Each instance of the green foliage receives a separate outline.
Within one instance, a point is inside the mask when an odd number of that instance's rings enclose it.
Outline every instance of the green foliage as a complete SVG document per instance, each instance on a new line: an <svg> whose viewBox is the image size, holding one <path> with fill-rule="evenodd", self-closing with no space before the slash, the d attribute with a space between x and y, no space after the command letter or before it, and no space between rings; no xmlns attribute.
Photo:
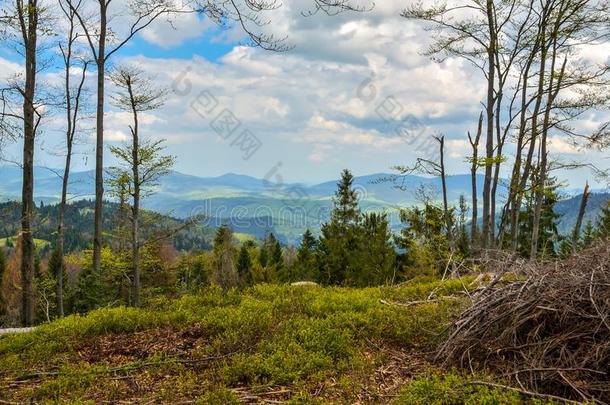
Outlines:
<svg viewBox="0 0 610 405"><path fill-rule="evenodd" d="M341 178L337 186L337 190L333 199L334 205L334 209L331 218L343 225L347 225L358 221L360 216L360 211L358 207L358 200L356 192L353 188L353 176L349 170L345 169L341 174Z"/></svg>
<svg viewBox="0 0 610 405"><path fill-rule="evenodd" d="M297 251L297 255L292 274L289 281L293 282L296 281L318 281L320 276L318 265L318 252L317 254L318 243L309 229L307 229L302 237L301 243Z"/></svg>
<svg viewBox="0 0 610 405"><path fill-rule="evenodd" d="M258 277L260 281L269 282L284 281L288 281L289 276L287 272L284 271L283 255L282 248L279 241L273 233L269 233L263 240L258 253L258 264L260 265Z"/></svg>
<svg viewBox="0 0 610 405"><path fill-rule="evenodd" d="M595 234L597 233L591 221L586 221L583 231L580 237L579 244L581 249L591 246L597 235Z"/></svg>
<svg viewBox="0 0 610 405"><path fill-rule="evenodd" d="M247 244L242 244L239 253L236 266L239 278L242 285L252 285L252 275L251 271L252 267L252 263L249 250Z"/></svg>
<svg viewBox="0 0 610 405"><path fill-rule="evenodd" d="M213 281L223 288L223 290L227 290L238 285L238 277L234 259L235 255L235 247L231 228L227 225L223 225L217 229L214 241Z"/></svg>
<svg viewBox="0 0 610 405"><path fill-rule="evenodd" d="M488 405L522 404L523 400L517 393L495 388L489 388L485 386L468 384L469 380L466 378L456 374L446 374L444 375L432 374L429 376L417 379L410 383L402 389L394 404L417 405L477 405L481 404ZM531 403L537 404L541 404L541 402L535 400Z"/></svg>
<svg viewBox="0 0 610 405"><path fill-rule="evenodd" d="M131 174L133 163L134 144L130 143L120 146L111 146L110 151L122 165L113 167L109 171L111 175L109 183L113 188L117 190L115 193L120 194L120 190L125 190L128 196L133 195L136 186L141 187L142 197L151 193L161 177L168 174L175 163L175 157L168 155L161 155L165 148L163 145L164 140L150 141L140 141L137 147L138 155L138 160L137 165L142 176L136 181Z"/></svg>
<svg viewBox="0 0 610 405"><path fill-rule="evenodd" d="M407 278L418 275L441 275L444 270L451 255L451 248L446 229L446 223L443 208L427 200L422 208L418 207L401 210L401 220L405 226L401 231L401 235L398 239L398 245L405 250L402 260ZM454 217L454 210L450 209L450 215Z"/></svg>
<svg viewBox="0 0 610 405"><path fill-rule="evenodd" d="M559 185L555 180L551 178L549 184L543 192L543 197L539 227L538 258L545 258L556 257L558 253L556 249L559 245L560 241L560 237L557 226L559 219L559 215L555 214L554 209L555 204L559 201L559 195L557 191ZM535 193L526 193L524 200L525 205L525 209L520 212L519 221L519 228L518 251L524 257L529 257L530 253L535 197Z"/></svg>
<svg viewBox="0 0 610 405"><path fill-rule="evenodd" d="M610 200L602 210L599 216L598 222L596 227L597 229L597 235L595 236L602 238L606 238L610 237Z"/></svg>
<svg viewBox="0 0 610 405"><path fill-rule="evenodd" d="M392 241L392 234L386 214L381 214L371 213L364 215L361 225L357 228L357 248L352 253L356 261L356 265L351 268L357 270L348 276L349 284L359 286L367 286L389 284L393 282L395 275L396 255Z"/></svg>
<svg viewBox="0 0 610 405"><path fill-rule="evenodd" d="M334 198L334 207L330 221L322 226L316 257L320 269L319 281L325 284L334 285L346 285L363 286L381 284L392 281L394 274L394 266L396 257L392 241L392 235L386 215L373 213L364 216L360 214L356 193L352 186L353 176L348 170L344 170ZM313 261L310 255L304 250L302 254L310 262L305 266L310 267ZM301 248L311 249L309 245ZM312 245L311 240L306 243Z"/></svg>
<svg viewBox="0 0 610 405"><path fill-rule="evenodd" d="M187 254L183 254L180 259L178 266L178 276L181 283L188 289L195 288L199 288L203 286L209 285L210 281L211 261L210 255L206 252L196 252L198 253Z"/></svg>
<svg viewBox="0 0 610 405"><path fill-rule="evenodd" d="M92 230L94 202L89 200L79 200L66 205L65 220L67 225L65 237L65 247L66 253L75 252L90 249L92 245ZM51 249L49 241L56 240L58 209L58 205L47 204L43 207L36 206L34 220L34 235L37 248L42 257ZM180 251L200 250L210 249L214 231L201 225L197 224L181 230L173 235L170 239L174 247ZM6 248L13 248L15 243L14 235L19 234L21 205L15 202L0 203L0 228L3 232L0 245L4 244ZM184 221L153 213L149 211L142 211L143 216L154 217L149 221L145 221L142 228L143 237L147 238L160 229L175 229L184 225ZM105 232L110 236L116 235L120 226L119 204L107 201L104 204L103 219Z"/></svg>
<svg viewBox="0 0 610 405"><path fill-rule="evenodd" d="M161 353L147 353L148 358L137 358L138 362L166 364L157 368L130 371L135 379L157 373L174 389L164 398L168 401L175 400L178 392L199 393L201 403L231 403L235 397L223 387L293 384L295 388L317 384L327 379L354 378L353 384L371 374L375 363L382 360L384 354L370 351L378 344L430 350L443 337L450 318L460 307L455 300L440 301L405 309L398 306L380 304L380 300L403 301L422 299L435 290L439 296L459 294L463 287L459 279L442 282L422 280L409 286L359 289L347 288L296 287L281 285L257 285L240 293L235 290L224 292L218 287L206 288L197 293L172 300L158 298L148 309L122 307L97 309L85 316L74 315L40 326L34 332L0 338L0 367L10 376L16 376L24 370L57 369L63 374L56 378L44 378L28 395L39 400L77 401L89 398L96 385L108 386L114 374L103 371L117 365L104 363L114 358L102 358L98 363L76 364L70 369L61 366L94 345L96 335L110 339L137 332L140 337L149 330L187 330L189 325L196 325L203 335L185 356L188 360L211 355L223 355L219 360L194 373L188 368L173 366L170 358L164 358ZM104 398L122 399L121 393L104 392Z"/></svg>

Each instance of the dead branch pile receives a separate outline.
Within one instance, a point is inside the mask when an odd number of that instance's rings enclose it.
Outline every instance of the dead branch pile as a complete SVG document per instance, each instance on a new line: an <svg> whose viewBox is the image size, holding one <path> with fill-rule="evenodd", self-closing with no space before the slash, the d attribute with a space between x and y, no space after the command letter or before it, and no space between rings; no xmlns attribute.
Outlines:
<svg viewBox="0 0 610 405"><path fill-rule="evenodd" d="M610 404L610 243L606 241L569 259L545 264L514 264L510 271L519 275L516 281L496 283L472 295L473 304L457 318L451 335L439 350L438 357L451 364L472 370L490 370L503 376L522 392L532 392L580 401L606 404Z"/></svg>

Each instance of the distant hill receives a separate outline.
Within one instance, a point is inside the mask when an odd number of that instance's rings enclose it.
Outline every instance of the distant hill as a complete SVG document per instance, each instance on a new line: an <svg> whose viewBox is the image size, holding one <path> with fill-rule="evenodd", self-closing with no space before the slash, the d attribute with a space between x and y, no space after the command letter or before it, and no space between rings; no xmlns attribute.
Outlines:
<svg viewBox="0 0 610 405"><path fill-rule="evenodd" d="M144 212L142 216L142 230L145 236L154 234L158 231L164 235L171 234L170 241L177 250L204 250L210 248L214 230L197 224L183 229L184 220L174 218L150 212ZM80 200L68 205L66 212L66 225L65 246L67 251L74 251L91 248L93 236L93 218L94 202L89 200ZM42 203L36 207L33 225L37 247L43 252L51 247L51 242L55 241L57 229L58 206ZM14 236L18 234L20 227L20 216L21 204L17 202L5 202L0 204L0 246L4 246L14 244ZM119 224L118 205L114 203L106 202L103 219L104 225L104 230L107 240L112 240L117 233L117 225ZM182 229L174 234L169 231Z"/></svg>
<svg viewBox="0 0 610 405"><path fill-rule="evenodd" d="M579 211L582 195L583 194L559 201L555 206L555 212L561 216L559 227L559 232L562 234L569 234L574 228ZM598 217L603 207L607 205L610 200L610 193L592 193L589 198L583 221L583 226L587 221L591 221L594 225L598 221Z"/></svg>
<svg viewBox="0 0 610 405"><path fill-rule="evenodd" d="M295 183L277 184L245 175L229 173L218 177L199 177L173 171L162 179L154 193L143 201L143 206L147 209L177 218L185 218L195 215L207 215L207 225L216 226L229 221L237 232L263 237L267 232L273 232L285 243L296 243L307 227L317 231L322 223L328 220L336 187L337 180L311 185ZM400 208L418 204L418 191L423 187L427 193L440 200L441 178L410 175L402 177L393 182L388 180L396 176L387 172L355 177L354 185L360 198L360 204L363 210L384 211L388 213L392 226L396 229L400 226L398 212ZM51 170L37 167L34 191L37 201L47 203L58 202L62 179ZM0 167L0 200L19 200L21 191L21 171L15 167ZM94 192L94 171L74 172L71 177L70 193L74 200L92 199ZM557 211L563 214L560 229L565 232L573 227L580 200L578 196L572 197L573 191L566 189L567 199L558 204ZM448 176L447 181L450 203L456 204L461 194L470 199L471 176L465 175ZM595 218L600 205L608 194L593 194L586 218ZM497 191L500 199L507 194L504 180ZM483 175L477 177L479 193L483 187Z"/></svg>

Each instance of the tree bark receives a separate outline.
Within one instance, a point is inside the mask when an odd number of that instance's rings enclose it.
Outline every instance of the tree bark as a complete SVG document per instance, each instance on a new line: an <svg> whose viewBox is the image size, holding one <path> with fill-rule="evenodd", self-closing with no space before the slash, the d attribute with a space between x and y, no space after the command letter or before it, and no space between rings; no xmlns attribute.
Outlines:
<svg viewBox="0 0 610 405"><path fill-rule="evenodd" d="M32 221L34 208L33 187L34 152L36 129L35 93L37 66L37 54L38 5L36 0L29 0L25 10L21 1L17 1L19 19L25 47L25 86L23 90L23 109L24 127L22 203L21 224L21 266L22 306L21 319L23 326L31 326L34 321L34 299L33 280L35 247L33 238ZM23 13L27 13L27 22Z"/></svg>
<svg viewBox="0 0 610 405"><path fill-rule="evenodd" d="M141 293L140 276L140 258L139 225L140 192L139 153L139 122L138 117L137 102L134 97L133 90L131 86L131 82L128 82L128 90L131 102L134 124L131 130L132 134L132 167L133 183L134 187L133 194L132 221L132 255L133 277L133 302L134 306L139 306Z"/></svg>
<svg viewBox="0 0 610 405"><path fill-rule="evenodd" d="M540 34L540 65L538 75L537 93L536 93L534 110L531 117L531 134L528 151L523 171L517 186L517 192L512 213L511 228L511 236L513 243L513 251L517 251L519 236L519 220L522 201L530 174L532 167L533 158L538 135L538 118L544 93L544 77L546 70L546 61L548 52L548 48L546 44L546 36L543 28ZM546 16L543 16L541 25L544 27Z"/></svg>
<svg viewBox="0 0 610 405"><path fill-rule="evenodd" d="M478 159L478 149L480 138L482 134L483 117L483 113L481 112L478 123L477 133L474 141L468 132L468 137L473 151L471 167L472 207L471 232L471 243L474 247L478 241L478 206L477 183Z"/></svg>
<svg viewBox="0 0 610 405"><path fill-rule="evenodd" d="M494 153L494 118L495 112L494 107L495 99L494 95L495 75L495 59L494 54L496 45L494 16L493 9L494 5L492 0L487 0L487 4L486 9L490 39L487 51L488 55L487 99L486 112L487 116L486 141L486 150L485 173L483 192L483 201L482 246L485 248L489 247L494 231L491 227L491 213L492 215L491 202L492 162Z"/></svg>
<svg viewBox="0 0 610 405"><path fill-rule="evenodd" d="M547 91L547 103L543 120L543 126L540 144L540 157L539 180L535 189L535 200L533 216L532 234L530 252L530 259L536 259L538 249L539 231L543 201L545 192L548 175L548 155L547 150L548 132L550 128L550 113L560 89L567 62L567 56L564 60L557 79L557 83L555 88L555 68L557 57L557 38L560 18L558 18L553 35L554 38L549 83Z"/></svg>
<svg viewBox="0 0 610 405"><path fill-rule="evenodd" d="M442 186L443 200L443 205L445 224L446 228L447 236L451 244L453 244L452 231L452 227L451 220L449 212L446 179L445 167L444 160L444 135L438 138L439 143L440 157L440 170Z"/></svg>
<svg viewBox="0 0 610 405"><path fill-rule="evenodd" d="M95 181L95 201L94 224L93 263L94 270L101 273L101 253L102 245L103 209L104 180L103 175L104 127L105 73L105 68L106 58L105 54L107 23L107 5L105 0L99 0L100 8L100 26L98 46L96 65L97 65L97 98L96 121L96 158Z"/></svg>

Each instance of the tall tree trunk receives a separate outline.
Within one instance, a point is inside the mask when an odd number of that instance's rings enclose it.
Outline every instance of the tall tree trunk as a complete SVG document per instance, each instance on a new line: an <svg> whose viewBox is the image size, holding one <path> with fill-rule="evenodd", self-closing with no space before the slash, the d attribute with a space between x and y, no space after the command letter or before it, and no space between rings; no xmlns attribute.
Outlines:
<svg viewBox="0 0 610 405"><path fill-rule="evenodd" d="M57 252L59 259L59 264L55 275L56 283L55 287L56 291L56 308L58 317L64 317L63 297L63 279L64 257L65 221L65 212L67 200L67 193L69 178L71 161L72 149L71 137L72 133L72 118L71 114L72 108L72 104L70 82L70 73L74 27L72 18L70 22L70 27L68 35L68 47L64 56L65 68L65 77L64 81L65 89L67 127L66 130L66 157L62 182L62 189L58 215L58 232L56 246Z"/></svg>
<svg viewBox="0 0 610 405"><path fill-rule="evenodd" d="M134 121L134 125L131 130L132 134L132 167L133 183L134 187L133 194L132 221L132 244L133 278L133 294L134 306L139 306L141 293L140 278L140 266L139 223L140 194L139 151L140 146L139 141L139 125L137 103L135 99L131 85L131 82L128 82L128 90L131 102L132 110Z"/></svg>
<svg viewBox="0 0 610 405"><path fill-rule="evenodd" d="M444 135L438 138L439 143L440 157L440 170L442 186L443 200L444 219L446 228L447 236L451 245L453 245L452 228L451 220L449 212L446 179L445 167L444 158Z"/></svg>
<svg viewBox="0 0 610 405"><path fill-rule="evenodd" d="M514 210L518 193L519 182L521 173L521 168L525 143L526 128L528 99L528 91L529 73L537 51L535 45L528 58L522 74L523 80L521 91L520 118L515 157L509 188L509 194L503 210L501 223L499 232L501 237L500 242L500 248L503 248L503 234L508 222L510 221L510 235L509 242L515 252L517 246L515 242L517 235L517 228L515 227L516 213Z"/></svg>
<svg viewBox="0 0 610 405"><path fill-rule="evenodd" d="M516 196L512 214L511 233L513 241L513 250L516 251L518 247L519 234L519 220L522 201L532 168L532 163L539 131L538 124L538 120L544 92L544 77L546 70L546 60L548 48L545 43L545 36L543 30L541 44L542 42L538 83L538 88L534 110L531 117L532 123L528 152L524 166L523 172L518 183Z"/></svg>
<svg viewBox="0 0 610 405"><path fill-rule="evenodd" d="M33 237L32 220L34 208L33 187L34 152L36 129L35 93L37 66L37 54L38 5L36 0L29 0L25 10L21 1L17 2L18 11L25 48L25 87L23 91L24 142L23 149L23 174L22 197L21 232L22 241L21 246L21 272L22 294L22 308L21 319L23 326L31 326L34 320L34 299L33 280L35 247ZM27 13L27 23L24 14Z"/></svg>
<svg viewBox="0 0 610 405"><path fill-rule="evenodd" d="M590 194L588 181L585 186L581 200L579 211L576 223L573 231L572 238L572 252L576 253L580 236L580 231L582 224L583 219L586 211L586 208Z"/></svg>
<svg viewBox="0 0 610 405"><path fill-rule="evenodd" d="M495 77L495 49L496 45L494 15L493 9L494 5L492 0L487 0L487 5L486 7L490 40L487 51L488 55L487 99L486 110L487 117L486 140L486 149L485 172L483 191L483 201L482 246L485 248L489 247L494 231L491 227L491 213L492 215L491 202L492 162L494 154L494 116L495 112L494 107L495 99L494 95Z"/></svg>
<svg viewBox="0 0 610 405"><path fill-rule="evenodd" d="M547 150L548 132L550 128L550 113L560 89L567 62L567 57L565 58L558 76L555 88L555 68L557 56L557 50L556 41L558 25L556 25L554 36L554 42L551 63L549 85L547 91L547 103L544 116L540 145L540 157L539 180L535 192L535 199L533 215L532 236L531 240L530 255L530 259L536 259L538 248L542 207L548 176L548 154Z"/></svg>
<svg viewBox="0 0 610 405"><path fill-rule="evenodd" d="M97 58L97 100L96 123L96 158L95 181L95 201L94 224L93 263L94 270L100 273L101 269L102 231L103 223L103 199L104 189L103 166L104 133L105 67L106 59L105 54L107 23L106 7L107 5L105 0L99 0L100 8L100 27Z"/></svg>
<svg viewBox="0 0 610 405"><path fill-rule="evenodd" d="M478 241L478 206L477 183L478 159L478 149L480 138L482 134L483 117L483 113L481 112L478 123L477 133L474 141L468 132L468 137L473 151L471 167L472 207L471 232L471 243L474 247Z"/></svg>

